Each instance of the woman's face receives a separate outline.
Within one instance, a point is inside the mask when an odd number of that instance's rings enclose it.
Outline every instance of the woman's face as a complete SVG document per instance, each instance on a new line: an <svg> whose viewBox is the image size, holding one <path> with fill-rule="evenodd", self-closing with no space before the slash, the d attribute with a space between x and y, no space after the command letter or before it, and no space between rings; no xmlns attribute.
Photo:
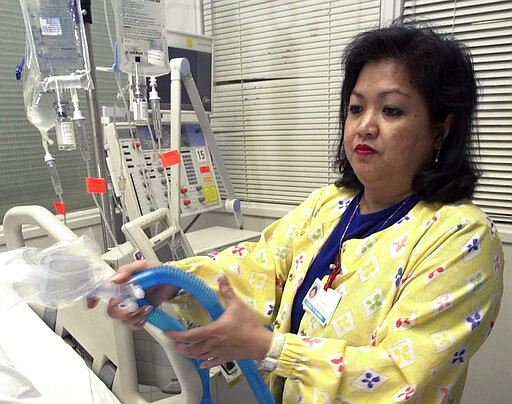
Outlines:
<svg viewBox="0 0 512 404"><path fill-rule="evenodd" d="M411 84L408 73L402 65L393 59L385 59L367 63L361 71L350 98L348 115L344 125L344 146L347 157L357 176L366 189L370 187L377 191L404 193L411 192L413 178L419 170L428 165L433 156L434 146L440 147L440 125L435 126L430 121L427 106L423 97Z"/></svg>

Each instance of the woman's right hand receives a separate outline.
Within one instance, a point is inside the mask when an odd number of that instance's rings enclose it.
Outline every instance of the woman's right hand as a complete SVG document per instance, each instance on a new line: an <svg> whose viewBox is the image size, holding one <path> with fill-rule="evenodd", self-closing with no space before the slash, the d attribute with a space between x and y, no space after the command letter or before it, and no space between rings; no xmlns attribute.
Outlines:
<svg viewBox="0 0 512 404"><path fill-rule="evenodd" d="M140 329L145 325L147 316L151 311L154 306L158 306L163 301L174 297L177 293L179 288L173 285L165 284L160 284L145 290L145 299L149 301L152 305L141 306L134 311L128 311L119 306L120 301L116 299L110 299L107 310L107 313L113 318L120 320L132 329ZM128 282L136 273L162 265L160 262L152 261L139 260L119 267L116 273L109 280L119 284ZM89 308L95 307L97 303L97 299L89 298L87 304Z"/></svg>

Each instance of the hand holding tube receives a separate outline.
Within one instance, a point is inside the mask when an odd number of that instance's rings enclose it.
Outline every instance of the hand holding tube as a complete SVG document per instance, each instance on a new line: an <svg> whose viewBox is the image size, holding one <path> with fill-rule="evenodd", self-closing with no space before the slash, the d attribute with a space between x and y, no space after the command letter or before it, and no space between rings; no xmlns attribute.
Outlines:
<svg viewBox="0 0 512 404"><path fill-rule="evenodd" d="M127 310L120 305L121 302L117 299L110 299L107 310L108 314L113 318L120 320L132 329L140 329L145 325L147 316L150 312L153 306L149 305L142 306L133 311ZM129 282L136 273L161 265L159 262L141 260L120 266L115 274L109 280L117 284L121 284ZM179 289L175 286L167 284L161 284L147 289L145 292L145 299L151 302L152 305L157 306L164 300L174 297ZM97 304L98 298L90 296L87 300L87 304L89 308L94 308Z"/></svg>
<svg viewBox="0 0 512 404"><path fill-rule="evenodd" d="M236 296L225 277L220 279L219 288L227 304L227 310L222 307L213 290L200 279L177 268L163 266L151 268L154 263L134 263L119 269L120 273L129 272L130 280L147 291L151 291L154 299L160 302L175 295L179 287L192 293L203 305L213 320L211 324L191 330L178 332L173 334L172 330L183 330L184 326L163 312L147 304L133 313L119 313L118 306L114 300L109 303L109 313L112 317L120 319L133 328L141 328L147 321L167 333L169 337L182 346L180 351L197 358L207 358L207 362L203 364L201 359L195 359L203 385L203 401L209 403L209 374L207 369L232 359L237 359L239 366L260 403L275 403L274 400L257 369L253 359L263 359L271 344L273 333L265 328L256 314ZM212 337L218 337L212 344L208 340ZM144 304L147 300L141 299L138 304ZM190 350L184 345L194 345ZM240 321L243 321L244 327L240 327ZM119 275L117 281L124 276ZM177 286L170 287L169 283Z"/></svg>
<svg viewBox="0 0 512 404"><path fill-rule="evenodd" d="M174 341L176 349L185 355L204 360L201 364L201 368L210 368L234 360L247 359L262 360L270 346L273 334L270 330L266 329L253 310L238 298L228 282L227 278L224 276L219 279L219 289L226 303L226 309L217 320L203 326L183 331L164 331Z"/></svg>

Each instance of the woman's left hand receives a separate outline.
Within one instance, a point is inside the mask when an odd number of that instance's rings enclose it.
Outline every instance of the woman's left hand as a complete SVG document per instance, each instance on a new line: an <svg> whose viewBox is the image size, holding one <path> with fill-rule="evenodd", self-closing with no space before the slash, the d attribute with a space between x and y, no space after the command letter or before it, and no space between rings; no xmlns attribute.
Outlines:
<svg viewBox="0 0 512 404"><path fill-rule="evenodd" d="M204 360L201 364L201 368L210 368L234 360L244 359L263 360L270 347L273 332L265 328L254 311L238 298L231 287L227 278L223 275L219 281L219 289L226 303L226 308L222 315L215 321L206 325L184 331L165 331L166 335L172 339L177 350L185 355Z"/></svg>

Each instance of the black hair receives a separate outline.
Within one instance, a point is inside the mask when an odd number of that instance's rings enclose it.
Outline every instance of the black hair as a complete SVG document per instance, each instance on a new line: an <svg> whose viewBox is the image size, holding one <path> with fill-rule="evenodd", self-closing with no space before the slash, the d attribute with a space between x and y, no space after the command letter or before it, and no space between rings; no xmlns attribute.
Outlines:
<svg viewBox="0 0 512 404"><path fill-rule="evenodd" d="M477 181L481 174L476 163L478 152L478 134L473 126L478 96L477 85L470 52L464 44L450 37L439 34L425 24L397 20L388 27L374 29L357 35L346 47L343 60L344 76L341 91L340 116L340 136L335 165L341 176L334 184L341 186L362 190L363 186L355 174L346 156L343 145L344 131L344 124L347 117L350 97L363 66L369 62L389 58L396 60L405 67L412 85L422 94L428 107L430 119L434 123L442 123L449 114L453 114L453 123L440 151L437 164L433 159L429 166L418 173L413 180L412 187L414 193L423 201L450 203L462 199L472 197Z"/></svg>

